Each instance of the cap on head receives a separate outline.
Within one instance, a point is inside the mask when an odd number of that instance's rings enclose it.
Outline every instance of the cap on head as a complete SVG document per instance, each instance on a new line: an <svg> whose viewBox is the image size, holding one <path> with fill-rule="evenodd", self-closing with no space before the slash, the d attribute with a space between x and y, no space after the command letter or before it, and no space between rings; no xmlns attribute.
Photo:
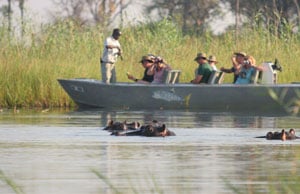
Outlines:
<svg viewBox="0 0 300 194"><path fill-rule="evenodd" d="M194 60L196 61L201 58L203 59L207 59L207 55L204 53L198 53L195 59Z"/></svg>
<svg viewBox="0 0 300 194"><path fill-rule="evenodd" d="M146 55L148 56L143 56L140 62L142 63L144 61L148 61L153 63L155 59L155 57L154 56Z"/></svg>
<svg viewBox="0 0 300 194"><path fill-rule="evenodd" d="M116 36L121 36L122 33L121 32L119 28L116 28L113 30L113 34L111 35Z"/></svg>
<svg viewBox="0 0 300 194"><path fill-rule="evenodd" d="M234 54L238 56L246 57L248 55L244 52L235 52Z"/></svg>
<svg viewBox="0 0 300 194"><path fill-rule="evenodd" d="M209 56L208 60L209 62L213 62L217 63L217 61L216 56L212 55L210 56Z"/></svg>

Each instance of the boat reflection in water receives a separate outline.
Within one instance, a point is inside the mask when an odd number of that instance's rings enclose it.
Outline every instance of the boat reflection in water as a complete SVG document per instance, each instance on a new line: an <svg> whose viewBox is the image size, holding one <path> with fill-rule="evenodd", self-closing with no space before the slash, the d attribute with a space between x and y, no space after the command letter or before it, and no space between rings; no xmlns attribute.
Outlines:
<svg viewBox="0 0 300 194"><path fill-rule="evenodd" d="M200 112L185 110L121 110L93 109L80 109L74 112L69 112L70 117L77 115L79 118L79 115L85 115L82 119L82 122L88 125L92 124L94 125L96 124L101 127L105 126L109 120L112 120L121 122L126 121L130 122L133 121L137 121L141 123L146 123L155 120L165 123L168 127L175 128L224 128L222 127L229 128L276 128L285 120L280 117L284 116L283 117L288 120L288 115L284 114L269 114L259 113L253 114L245 112ZM87 115L99 117L99 120L95 120L95 118L89 123L87 123L86 116ZM94 121L99 122L94 124ZM292 115L290 118L294 118Z"/></svg>

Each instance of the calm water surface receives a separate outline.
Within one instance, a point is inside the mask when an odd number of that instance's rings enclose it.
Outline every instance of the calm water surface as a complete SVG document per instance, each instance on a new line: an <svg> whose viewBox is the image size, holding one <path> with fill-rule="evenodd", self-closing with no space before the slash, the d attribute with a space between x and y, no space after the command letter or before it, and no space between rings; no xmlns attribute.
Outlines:
<svg viewBox="0 0 300 194"><path fill-rule="evenodd" d="M21 189L21 193L32 194L85 194L120 193L232 193L268 193L275 190L285 192L287 187L295 188L300 176L300 140L288 141L269 141L253 137L263 135L270 131L293 128L300 134L300 117L278 115L274 116L260 114L256 115L225 113L190 112L186 111L123 111L91 110L59 111L55 110L45 111L36 111L20 110L17 114L10 110L4 110L0 115L0 194L16 193L13 188ZM158 137L154 138L144 137L119 137L111 136L106 131L100 130L105 126L108 119L120 121L138 121L142 124L155 119L165 123L169 129L174 131L177 135L173 137ZM16 186L10 186L5 180L11 180Z"/></svg>

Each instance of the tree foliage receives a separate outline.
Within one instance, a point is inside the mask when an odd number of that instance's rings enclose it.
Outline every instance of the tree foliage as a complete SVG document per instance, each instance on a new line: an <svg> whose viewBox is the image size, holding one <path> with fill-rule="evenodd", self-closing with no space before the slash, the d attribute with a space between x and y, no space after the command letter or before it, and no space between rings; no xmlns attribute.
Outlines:
<svg viewBox="0 0 300 194"><path fill-rule="evenodd" d="M22 34L23 36L24 26L24 10L25 0L7 0L7 4L5 4L1 7L0 8L0 12L7 22L7 24L8 32L10 33L12 29L12 17L13 11L12 7L14 3L18 3L19 11L20 9L21 21Z"/></svg>
<svg viewBox="0 0 300 194"><path fill-rule="evenodd" d="M300 22L300 11L299 7L300 1L298 0L250 0L252 1L246 0L220 0L224 3L230 4L230 9L233 13L240 12L236 13L245 18L244 22L248 23L255 27L264 28L268 30L276 36L283 36L287 34L287 33L291 33L294 28L299 26ZM237 9L237 1L239 1L239 6Z"/></svg>
<svg viewBox="0 0 300 194"><path fill-rule="evenodd" d="M263 29L278 37L285 37L295 32L300 24L300 0L152 0L144 5L145 14L155 14L157 19L169 18L182 28L183 34L202 34L211 31L209 23L215 18L221 18L227 12L236 13L236 18L242 18L241 23L237 20L236 24L244 25L248 25L254 28ZM66 19L75 21L80 26L94 24L100 24L106 30L113 23L122 26L123 10L133 3L133 0L51 0L57 9L51 13L55 21L65 20ZM0 11L5 19L5 27L11 32L12 14L12 6L18 6L21 14L22 30L22 35L24 30L24 20L26 19L24 15L24 7L26 0L0 0L5 3L0 7Z"/></svg>
<svg viewBox="0 0 300 194"><path fill-rule="evenodd" d="M168 17L174 20L182 26L182 30L184 33L195 32L200 35L208 26L208 20L216 15L221 14L220 9L220 4L218 0L188 0L190 1L182 0L154 0L152 4L146 9L150 13L158 10L159 17Z"/></svg>
<svg viewBox="0 0 300 194"><path fill-rule="evenodd" d="M70 19L75 21L81 25L89 24L93 23L100 24L106 27L112 22L116 20L117 16L119 16L122 12L122 10L126 8L131 1L125 4L122 0L52 0L53 2L58 8L56 12L53 16L56 20L60 20L64 18Z"/></svg>

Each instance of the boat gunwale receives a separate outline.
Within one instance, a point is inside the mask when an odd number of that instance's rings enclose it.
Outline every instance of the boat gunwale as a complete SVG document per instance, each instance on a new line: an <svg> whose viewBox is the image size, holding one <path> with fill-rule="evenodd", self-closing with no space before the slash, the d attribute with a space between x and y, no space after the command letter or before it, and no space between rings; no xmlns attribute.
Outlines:
<svg viewBox="0 0 300 194"><path fill-rule="evenodd" d="M300 90L300 82L296 82L279 84L237 84L230 83L214 84L199 84L185 83L165 84L145 84L141 83L121 82L107 84L102 82L102 80L93 79L87 78L72 78L70 79L57 79L58 81L77 82L81 83L83 82L91 84L95 84L100 85L113 87L114 86L120 87L118 86L131 87L133 86L138 87L163 87L161 88L170 87L196 87L194 88L201 87L230 87L241 88L254 87L261 88L259 87L268 88L277 88L284 87L299 88Z"/></svg>

